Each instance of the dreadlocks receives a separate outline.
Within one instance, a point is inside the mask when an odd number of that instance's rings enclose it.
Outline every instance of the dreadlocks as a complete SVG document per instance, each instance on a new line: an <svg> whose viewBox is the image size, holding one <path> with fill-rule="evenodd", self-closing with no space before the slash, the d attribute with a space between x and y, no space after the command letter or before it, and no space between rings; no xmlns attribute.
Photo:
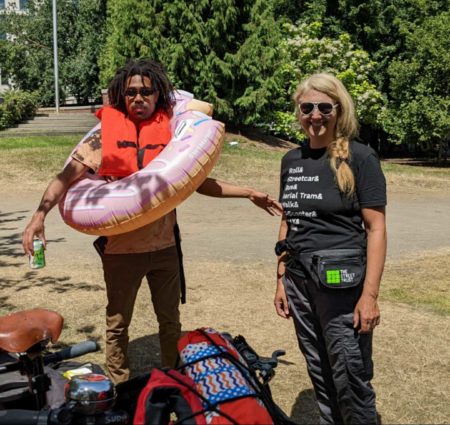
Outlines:
<svg viewBox="0 0 450 425"><path fill-rule="evenodd" d="M149 78L152 83L154 88L158 90L159 94L158 100L156 105L156 109L161 108L171 116L174 101L170 94L174 89L169 79L163 66L157 62L147 59L138 59L137 61L133 60L128 61L125 66L119 69L116 73L108 87L108 94L110 105L122 112L126 114L125 94L129 78L138 75Z"/></svg>

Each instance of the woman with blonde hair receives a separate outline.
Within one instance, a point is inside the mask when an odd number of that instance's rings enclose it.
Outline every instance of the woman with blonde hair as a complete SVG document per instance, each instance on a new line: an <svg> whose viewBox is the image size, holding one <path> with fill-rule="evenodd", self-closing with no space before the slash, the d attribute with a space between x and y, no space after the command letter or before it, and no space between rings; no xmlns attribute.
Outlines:
<svg viewBox="0 0 450 425"><path fill-rule="evenodd" d="M280 200L284 208L276 251L278 258L277 285L274 303L277 314L284 318L293 318L300 349L305 357L309 374L313 384L320 413L320 424L376 424L375 393L370 382L373 376L372 351L372 332L381 320L377 300L386 252L386 231L385 222L386 184L377 155L371 148L353 140L357 133L358 125L351 97L341 82L330 74L320 73L311 76L300 83L293 97L297 110L297 117L308 140L306 144L287 153L282 160L280 183Z"/></svg>

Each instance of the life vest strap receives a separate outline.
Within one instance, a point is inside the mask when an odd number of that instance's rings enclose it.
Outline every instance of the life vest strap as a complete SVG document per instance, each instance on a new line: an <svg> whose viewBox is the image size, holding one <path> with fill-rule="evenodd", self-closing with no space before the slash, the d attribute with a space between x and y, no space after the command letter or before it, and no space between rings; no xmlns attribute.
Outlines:
<svg viewBox="0 0 450 425"><path fill-rule="evenodd" d="M142 169L143 168L143 164L145 152L146 149L152 150L156 149L161 148L161 151L167 145L165 144L148 144L144 146L139 148L138 151L137 161L138 169Z"/></svg>
<svg viewBox="0 0 450 425"><path fill-rule="evenodd" d="M132 141L128 141L125 140L121 141L117 141L117 146L120 148L134 147L135 148L137 147L136 143Z"/></svg>
<svg viewBox="0 0 450 425"><path fill-rule="evenodd" d="M118 140L117 143L118 148L127 148L131 147L137 149L137 163L138 169L142 169L143 168L143 164L145 152L146 149L153 150L161 148L161 150L167 145L162 143L156 144L148 144L142 147L138 147L138 146L135 142L131 141L123 140Z"/></svg>

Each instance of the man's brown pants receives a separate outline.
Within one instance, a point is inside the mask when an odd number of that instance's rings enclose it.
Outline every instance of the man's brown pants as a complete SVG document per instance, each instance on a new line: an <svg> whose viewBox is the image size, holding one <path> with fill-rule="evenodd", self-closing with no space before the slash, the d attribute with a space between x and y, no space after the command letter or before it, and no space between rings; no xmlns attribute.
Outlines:
<svg viewBox="0 0 450 425"><path fill-rule="evenodd" d="M152 302L159 326L159 336L161 351L161 367L175 367L177 359L177 343L180 336L181 328L179 308L180 296L180 278L178 256L176 246L161 250L147 253L123 254L105 254L102 258L108 301L106 309L106 365L111 378L115 384L128 380L130 374L127 351L129 339L128 331L138 290L145 275L150 289Z"/></svg>

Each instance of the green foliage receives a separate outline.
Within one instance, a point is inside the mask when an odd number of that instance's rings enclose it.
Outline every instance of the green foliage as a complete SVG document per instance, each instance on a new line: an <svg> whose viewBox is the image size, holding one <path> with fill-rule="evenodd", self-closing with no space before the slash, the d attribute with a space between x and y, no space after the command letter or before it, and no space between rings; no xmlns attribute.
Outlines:
<svg viewBox="0 0 450 425"><path fill-rule="evenodd" d="M275 70L283 64L282 51L278 48L282 42L281 21L276 18L270 2L264 1L256 1L250 11L248 22L243 24L244 32L244 41L239 49L233 57L233 90L236 121L248 124L253 124L263 121L271 112L275 104L280 103L283 97L282 88Z"/></svg>
<svg viewBox="0 0 450 425"><path fill-rule="evenodd" d="M4 101L0 105L0 130L10 127L22 121L33 117L38 107L38 94L26 92L19 90L9 90L2 94Z"/></svg>
<svg viewBox="0 0 450 425"><path fill-rule="evenodd" d="M78 103L85 104L90 103L91 99L98 100L101 94L101 87L99 81L99 68L98 61L103 44L104 36L104 27L106 19L106 0L82 0L74 3L75 7L75 14L72 29L73 33L66 53L61 59L61 70L62 82L65 87L65 91L76 97Z"/></svg>
<svg viewBox="0 0 450 425"><path fill-rule="evenodd" d="M130 58L149 57L165 64L176 87L193 92L196 97L214 103L216 117L221 120L262 126L277 134L294 140L302 137L296 125L291 98L299 81L314 72L327 71L339 76L354 98L360 122L372 131L388 131L391 141L427 146L440 144L442 151L449 128L449 98L448 94L449 68L449 0L375 0L368 2L357 0L177 0L57 0L61 99L70 93L84 103L100 96L100 87L105 88L117 69ZM8 75L19 89L38 92L43 105L52 104L54 95L51 0L29 0L27 14L4 13L0 18L0 31L10 34L7 40L0 40L0 61L3 75Z"/></svg>
<svg viewBox="0 0 450 425"><path fill-rule="evenodd" d="M297 119L295 114L291 112L276 111L271 114L271 121L268 123L259 124L258 126L264 129L274 135L283 138L296 142L300 142L307 139L302 131L301 127Z"/></svg>
<svg viewBox="0 0 450 425"><path fill-rule="evenodd" d="M99 62L100 68L100 81L103 87L107 86L118 68L124 65L128 59L142 57L152 57L152 59L159 60L159 50L162 46L163 37L160 32L161 28L158 17L161 9L162 2L158 0L151 2L137 0L109 0L107 4L107 14L105 32L105 43L100 54Z"/></svg>
<svg viewBox="0 0 450 425"><path fill-rule="evenodd" d="M384 103L383 95L378 91L370 79L374 64L370 59L368 53L360 49L356 49L352 43L348 34L342 34L337 38L320 37L321 29L321 22L313 22L309 24L301 23L296 26L287 23L283 26L286 36L280 45L280 49L284 54L284 63L275 74L279 84L283 89L284 105L276 105L285 113L293 110L292 101L288 101L294 93L299 81L316 72L328 72L337 76L344 84L354 99L358 117L362 124L376 125L378 121L378 116L382 110ZM287 120L285 115L274 112L267 127L280 129L285 128L290 131L284 134L291 139L299 139L295 133L299 130L286 125L289 121L293 122L295 118Z"/></svg>
<svg viewBox="0 0 450 425"><path fill-rule="evenodd" d="M388 109L383 116L383 122L386 129L394 138L403 143L419 144L425 151L430 144L439 144L441 156L445 151L446 137L450 129L450 39L448 35L450 31L450 13L448 11L427 19L406 36L406 50L401 58L393 61L388 69L391 91L391 101Z"/></svg>
<svg viewBox="0 0 450 425"><path fill-rule="evenodd" d="M368 53L363 50L355 48L348 34L341 34L336 40L326 37L318 38L322 26L318 21L310 24L285 25L289 36L285 45L287 57L296 73L290 77L289 83L303 79L316 72L329 72L337 76L344 84L354 99L358 116L361 123L368 124L375 124L379 113L383 105L383 97L370 80L374 64L370 59ZM296 88L290 85L289 89L292 95Z"/></svg>
<svg viewBox="0 0 450 425"><path fill-rule="evenodd" d="M374 62L373 76L383 91L389 92L386 70L392 60L397 58L405 50L405 38L410 31L429 17L435 16L443 11L449 10L449 0L373 0L369 1L353 0L304 0L301 7L297 9L297 13L292 18L293 22L297 21L309 23L315 20L323 23L321 35L336 39L341 33L347 33L351 36L352 42L369 53Z"/></svg>
<svg viewBox="0 0 450 425"><path fill-rule="evenodd" d="M14 87L28 91L38 91L42 105L54 105L54 96L52 0L29 0L26 13L16 13L11 8L4 14L0 26L0 31L8 34L7 40L2 41L2 68L12 79ZM99 98L97 56L103 42L103 24L106 0L57 0L58 24L58 44L60 97L63 101L68 94L72 94L81 102L86 102L92 97Z"/></svg>
<svg viewBox="0 0 450 425"><path fill-rule="evenodd" d="M107 31L106 44L100 62L102 84L107 85L119 66L123 66L128 59L139 57L150 57L163 63L167 68L175 87L190 91L197 97L208 101L214 104L216 114L224 119L229 118L234 114L230 101L232 97L230 91L233 76L229 57L238 49L241 31L238 25L239 13L244 13L246 9L237 7L234 0L200 0L193 2L179 0L168 2L161 0L154 0L151 4L137 0L110 0L108 4Z"/></svg>
<svg viewBox="0 0 450 425"><path fill-rule="evenodd" d="M233 98L232 88L233 74L229 56L236 51L241 33L238 23L242 12L236 5L235 0L199 0L195 2L179 1L164 2L162 21L165 44L161 50L161 58L166 64L173 78L174 84L178 87L192 92L197 97L208 101L214 104L216 116L229 120L233 115L233 110L231 102Z"/></svg>

